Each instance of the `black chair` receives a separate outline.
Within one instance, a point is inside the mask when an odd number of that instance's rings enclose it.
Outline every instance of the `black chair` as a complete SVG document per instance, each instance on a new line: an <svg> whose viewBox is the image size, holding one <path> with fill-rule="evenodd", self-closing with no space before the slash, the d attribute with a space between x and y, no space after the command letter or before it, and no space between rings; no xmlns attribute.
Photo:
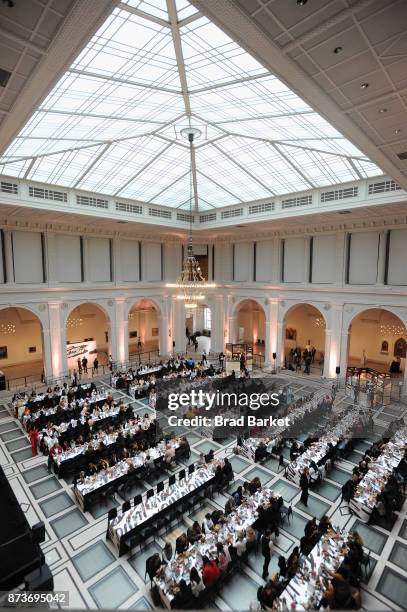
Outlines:
<svg viewBox="0 0 407 612"><path fill-rule="evenodd" d="M164 482L162 481L158 483L156 489L157 493L159 493L164 490Z"/></svg>
<svg viewBox="0 0 407 612"><path fill-rule="evenodd" d="M117 517L117 508L111 508L108 512L108 522L109 522L115 518Z"/></svg>
<svg viewBox="0 0 407 612"><path fill-rule="evenodd" d="M371 556L370 549L368 552L363 554L363 558L361 561L361 565L363 569L364 573L365 580L367 583L368 577L368 569L370 569L371 563Z"/></svg>
<svg viewBox="0 0 407 612"><path fill-rule="evenodd" d="M126 500L122 505L122 511L123 513L129 510L130 510L131 505L130 504L130 500Z"/></svg>
<svg viewBox="0 0 407 612"><path fill-rule="evenodd" d="M176 480L176 475L174 474L169 477L169 486L171 486L175 484Z"/></svg>
<svg viewBox="0 0 407 612"><path fill-rule="evenodd" d="M146 494L146 498L148 499L154 496L154 489L149 489L151 490L148 490Z"/></svg>
<svg viewBox="0 0 407 612"><path fill-rule="evenodd" d="M183 469L178 473L178 480L181 480L185 478L186 476L186 471L187 470Z"/></svg>
<svg viewBox="0 0 407 612"><path fill-rule="evenodd" d="M135 508L138 504L139 506L142 502L142 496L143 495L139 494L134 497L134 503L133 501Z"/></svg>
<svg viewBox="0 0 407 612"><path fill-rule="evenodd" d="M193 463L189 465L188 469L188 473L191 474L195 471L195 466Z"/></svg>

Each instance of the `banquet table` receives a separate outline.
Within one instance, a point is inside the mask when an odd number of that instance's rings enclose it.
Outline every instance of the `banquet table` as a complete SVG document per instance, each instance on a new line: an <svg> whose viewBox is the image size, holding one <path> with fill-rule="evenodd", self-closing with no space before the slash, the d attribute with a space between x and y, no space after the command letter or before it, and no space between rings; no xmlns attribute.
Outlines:
<svg viewBox="0 0 407 612"><path fill-rule="evenodd" d="M253 461L255 457L255 452L261 441L266 443L266 445L275 440L284 434L285 437L289 437L289 432L292 427L296 423L313 414L318 409L319 403L324 399L324 391L317 394L310 400L288 412L287 415L290 421L290 425L288 428L284 426L273 428L273 436L265 438L263 437L248 438L243 440L242 455Z"/></svg>
<svg viewBox="0 0 407 612"><path fill-rule="evenodd" d="M331 578L331 572L338 570L343 561L348 549L347 544L347 533L337 530L329 530L314 547L308 556L301 556L299 569L279 597L279 601L283 608L302 610L317 609L320 604L328 582Z"/></svg>
<svg viewBox="0 0 407 612"><path fill-rule="evenodd" d="M226 521L219 529L203 536L201 540L190 546L185 553L179 554L159 571L154 580L159 592L161 600L164 606L169 609L179 582L183 578L189 585L190 577L190 569L194 566L200 571L202 567L202 558L205 554L209 559L215 559L217 555L216 544L220 542L227 546L235 544L239 533L253 525L257 518L257 509L260 504L265 504L273 495L272 489L264 488L246 499L236 510L226 517Z"/></svg>
<svg viewBox="0 0 407 612"><path fill-rule="evenodd" d="M171 486L167 486L162 492L155 494L151 499L146 499L140 504L123 513L119 513L117 517L108 522L108 536L118 551L120 557L127 550L126 541L137 532L141 532L160 518L166 515L177 506L181 505L189 498L196 495L201 491L211 486L214 480L215 468L215 464L211 463L203 466L197 469L191 474L187 474L185 478Z"/></svg>
<svg viewBox="0 0 407 612"><path fill-rule="evenodd" d="M86 476L83 483L77 482L74 488L74 495L80 507L86 512L92 504L92 500L99 496L105 490L113 485L117 488L143 468L146 460L147 452L143 451L136 455L125 460L120 461L107 469L90 476ZM157 446L148 449L148 455L153 461L164 457L166 442L160 442ZM179 446L179 441L176 439L170 442L176 450Z"/></svg>
<svg viewBox="0 0 407 612"><path fill-rule="evenodd" d="M377 501L378 496L385 486L389 477L394 469L398 466L404 454L404 448L407 443L407 428L403 428L397 432L385 446L377 459L371 461L368 471L358 485L356 489L354 497L349 501L349 507L353 513L357 516L364 522L368 522L370 518Z"/></svg>
<svg viewBox="0 0 407 612"><path fill-rule="evenodd" d="M337 424L328 431L316 442L312 443L308 449L287 466L286 473L286 478L298 485L304 468L309 468L312 461L320 465L324 463L327 457L328 451L328 443L332 443L333 447L337 447L342 438L351 437L353 431L361 417L359 405L344 415ZM315 474L315 479L319 476ZM323 476L323 470L321 475Z"/></svg>
<svg viewBox="0 0 407 612"><path fill-rule="evenodd" d="M54 466L56 474L61 478L68 473L72 473L81 469L83 462L83 458L89 447L89 443L87 443L75 446L61 453L54 455ZM131 425L127 422L122 430L124 438L129 434L133 437L139 431L141 437L146 437L148 429L151 423L155 423L155 419L144 418ZM103 441L106 450L115 445L120 431L118 430L110 434L97 435L91 442L98 444ZM95 452L99 451L96 447Z"/></svg>

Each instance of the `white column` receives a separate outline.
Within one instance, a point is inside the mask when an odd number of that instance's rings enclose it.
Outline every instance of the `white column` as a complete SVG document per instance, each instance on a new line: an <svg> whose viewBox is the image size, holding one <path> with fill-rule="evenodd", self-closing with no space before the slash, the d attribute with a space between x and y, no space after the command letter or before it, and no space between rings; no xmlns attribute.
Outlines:
<svg viewBox="0 0 407 612"><path fill-rule="evenodd" d="M112 358L119 363L126 363L129 359L129 344L128 321L125 298L115 298L114 321L111 322L111 335ZM115 334L112 334L113 327L115 330Z"/></svg>
<svg viewBox="0 0 407 612"><path fill-rule="evenodd" d="M171 318L171 308L170 301L171 299L168 295L164 295L162 301L161 312L161 316L159 316L159 354L162 356L166 356L172 353L173 346L174 331Z"/></svg>
<svg viewBox="0 0 407 612"><path fill-rule="evenodd" d="M184 302L173 297L172 303L173 315L173 322L175 347L175 352L180 353L185 353L186 345L186 315Z"/></svg>
<svg viewBox="0 0 407 612"><path fill-rule="evenodd" d="M219 295L210 302L212 327L211 332L211 351L218 353L223 352L225 347L225 331L226 327L225 325L224 302L222 295Z"/></svg>
<svg viewBox="0 0 407 612"><path fill-rule="evenodd" d="M48 304L48 311L49 325L48 329L44 329L44 367L47 378L57 378L68 373L67 363L66 348L65 331L62 327L61 314L61 301L50 301Z"/></svg>
<svg viewBox="0 0 407 612"><path fill-rule="evenodd" d="M324 369L323 374L325 378L335 378L337 365L341 367L341 377L345 375L346 365L343 369L342 364L343 354L345 354L345 362L346 360L347 342L343 335L342 325L343 325L343 304L333 304L327 316L328 323L326 328L325 337Z"/></svg>
<svg viewBox="0 0 407 612"><path fill-rule="evenodd" d="M56 266L56 242L58 238L56 234L51 234L45 233L46 247L46 258L47 274L46 274L48 286L55 286L58 282Z"/></svg>
<svg viewBox="0 0 407 612"><path fill-rule="evenodd" d="M279 305L277 299L269 299L265 309L266 313L266 324L265 347L265 366L273 366L279 364L278 341L278 315ZM277 354L276 362L274 364L273 353Z"/></svg>

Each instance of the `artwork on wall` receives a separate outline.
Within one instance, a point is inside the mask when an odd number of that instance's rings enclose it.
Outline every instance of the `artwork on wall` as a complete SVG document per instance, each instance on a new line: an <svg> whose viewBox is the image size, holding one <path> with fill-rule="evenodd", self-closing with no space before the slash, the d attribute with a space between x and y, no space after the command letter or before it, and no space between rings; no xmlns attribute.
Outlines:
<svg viewBox="0 0 407 612"><path fill-rule="evenodd" d="M289 340L296 340L297 338L297 333L296 329L287 327L286 330L286 339Z"/></svg>
<svg viewBox="0 0 407 612"><path fill-rule="evenodd" d="M388 354L389 350L389 345L388 341L382 341L381 346L381 354Z"/></svg>
<svg viewBox="0 0 407 612"><path fill-rule="evenodd" d="M157 337L159 334L159 329L157 328L152 328L152 334L151 334L153 337Z"/></svg>
<svg viewBox="0 0 407 612"><path fill-rule="evenodd" d="M0 359L7 359L8 355L8 351L7 346L1 346L0 349Z"/></svg>
<svg viewBox="0 0 407 612"><path fill-rule="evenodd" d="M32 346L28 347L28 352L31 353L36 353L37 351L37 347L35 346Z"/></svg>
<svg viewBox="0 0 407 612"><path fill-rule="evenodd" d="M137 338L138 333L136 332L138 331L130 331L129 334L129 338Z"/></svg>
<svg viewBox="0 0 407 612"><path fill-rule="evenodd" d="M407 348L407 342L404 338L400 338L395 342L394 349L394 355L395 357L406 358Z"/></svg>

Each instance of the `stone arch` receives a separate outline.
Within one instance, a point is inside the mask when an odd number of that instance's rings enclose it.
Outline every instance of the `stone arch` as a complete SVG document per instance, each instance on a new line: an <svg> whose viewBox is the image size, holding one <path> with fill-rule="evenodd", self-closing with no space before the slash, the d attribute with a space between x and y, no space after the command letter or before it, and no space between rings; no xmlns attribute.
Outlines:
<svg viewBox="0 0 407 612"><path fill-rule="evenodd" d="M326 355L327 346L326 345L327 331L329 324L329 320L322 305L304 301L299 303L290 304L283 313L282 334L283 355L288 365L291 348L300 348L303 352L306 346L315 347L316 351L314 363L314 367L320 370L323 366Z"/></svg>
<svg viewBox="0 0 407 612"><path fill-rule="evenodd" d="M106 365L108 362L109 355L113 353L113 349L115 342L115 338L113 338L112 317L108 310L107 305L96 300L89 299L80 302L69 304L68 307L62 310L63 314L61 324L61 326L65 335L62 350L64 351L65 343L67 347L71 344L82 342L87 338L93 338L96 346L95 348L100 364ZM90 329L82 328L82 324L75 324L72 316L77 309L80 316L80 308L85 309L91 307L103 315L104 321L100 320L98 325L97 321ZM76 366L68 363L69 370ZM82 317L86 318L86 314L82 313ZM68 324L72 320L72 327Z"/></svg>
<svg viewBox="0 0 407 612"><path fill-rule="evenodd" d="M135 301L128 299L125 313L128 327L128 340L129 355L143 351L150 350L160 350L160 341L162 330L162 315L161 306L155 298L147 297L137 297ZM146 321L145 313L149 310L150 306L154 316L148 318L152 320Z"/></svg>

